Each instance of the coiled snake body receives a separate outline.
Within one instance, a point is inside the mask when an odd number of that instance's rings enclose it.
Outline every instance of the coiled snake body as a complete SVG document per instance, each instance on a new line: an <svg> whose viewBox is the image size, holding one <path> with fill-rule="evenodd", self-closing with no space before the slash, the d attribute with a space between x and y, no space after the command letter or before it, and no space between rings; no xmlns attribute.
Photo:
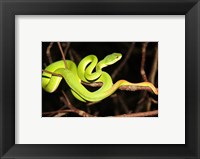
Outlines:
<svg viewBox="0 0 200 159"><path fill-rule="evenodd" d="M105 67L111 65L120 60L122 56L120 53L112 53L114 54L107 55L104 59L99 62L98 61L97 57L94 55L89 55L82 59L77 68L76 64L72 61L70 60L66 60L67 69L66 67L65 69L65 65L63 60L55 62L46 67L45 70L53 73L60 74L62 77L56 76L46 72L43 72L42 77L42 86L44 90L50 93L54 92L58 87L62 79L63 78L64 78L66 82L69 86L74 97L81 101L85 102L89 101L90 102L97 102L106 98L115 92L120 86L125 85L141 86L150 87L155 94L158 94L157 90L152 83L148 82L135 83L131 83L125 80L120 80L113 84L112 80L109 74L101 70ZM97 90L93 92L88 91L81 83L81 81L88 82L101 82L103 83L101 87ZM96 71L94 73L93 71L96 67Z"/></svg>

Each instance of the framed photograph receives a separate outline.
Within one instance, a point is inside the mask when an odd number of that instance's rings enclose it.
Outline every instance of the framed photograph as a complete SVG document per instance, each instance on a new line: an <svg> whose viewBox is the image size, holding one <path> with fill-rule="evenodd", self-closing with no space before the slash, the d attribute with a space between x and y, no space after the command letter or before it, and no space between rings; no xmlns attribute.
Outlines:
<svg viewBox="0 0 200 159"><path fill-rule="evenodd" d="M0 0L0 18L1 22L0 37L0 44L1 52L0 56L1 70L0 82L1 130L0 140L1 144L0 154L2 158L142 158L187 158L196 159L200 158L199 125L199 64L200 26L199 18L200 14L200 4L198 0L137 1L133 0L123 1L112 0L108 1L90 1L80 0L74 1L62 0L58 1L52 0L28 0L24 1L18 0Z"/></svg>

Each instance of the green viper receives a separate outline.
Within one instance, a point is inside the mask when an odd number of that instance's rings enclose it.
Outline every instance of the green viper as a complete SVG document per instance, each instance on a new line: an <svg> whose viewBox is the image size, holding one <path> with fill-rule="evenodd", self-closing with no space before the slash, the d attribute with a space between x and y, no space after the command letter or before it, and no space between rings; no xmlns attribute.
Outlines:
<svg viewBox="0 0 200 159"><path fill-rule="evenodd" d="M45 70L54 73L61 75L62 77L56 76L49 73L43 71L42 78L42 86L44 90L50 93L54 92L58 87L62 79L63 78L64 78L66 82L69 86L74 97L83 102L96 102L104 99L114 93L120 86L125 85L135 86L150 87L155 94L159 94L157 90L152 83L148 82L135 83L131 83L125 80L120 80L113 84L112 80L109 74L101 70L103 68L113 64L121 59L122 55L123 54L117 53L113 53L109 55L108 55L102 60L99 63L97 57L94 55L89 55L82 59L77 68L76 64L72 61L70 60L66 60L67 69L66 67L65 69L65 65L63 60L55 62L46 67ZM88 82L102 82L102 86L97 90L93 92L88 91L81 83L81 81ZM95 73L94 69L96 69Z"/></svg>

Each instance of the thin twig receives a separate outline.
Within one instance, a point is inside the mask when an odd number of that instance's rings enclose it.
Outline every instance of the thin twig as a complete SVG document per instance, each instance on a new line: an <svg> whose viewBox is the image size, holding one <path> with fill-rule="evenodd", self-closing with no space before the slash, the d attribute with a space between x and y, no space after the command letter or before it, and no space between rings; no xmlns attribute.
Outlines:
<svg viewBox="0 0 200 159"><path fill-rule="evenodd" d="M117 99L117 95L114 95L114 97L112 97L112 100L115 106L114 112L114 116L115 116L120 114L120 110L118 109L120 109L118 104L119 102L118 97Z"/></svg>
<svg viewBox="0 0 200 159"><path fill-rule="evenodd" d="M85 112L85 111L75 108L71 103L68 98L64 91L62 92L64 96L65 97L60 99L65 103L66 107L67 106L71 109L69 110L73 110L73 112L81 116L86 117L90 117L94 116L90 114Z"/></svg>
<svg viewBox="0 0 200 159"><path fill-rule="evenodd" d="M63 75L59 74L45 70L42 70L42 72L45 72L53 75L54 76L63 77L61 76Z"/></svg>
<svg viewBox="0 0 200 159"><path fill-rule="evenodd" d="M89 114L82 110L76 109L71 109L67 110L61 110L56 113L61 113L68 112L66 113L71 112L78 114L79 116L86 117L95 117L93 115Z"/></svg>
<svg viewBox="0 0 200 159"><path fill-rule="evenodd" d="M90 83L82 81L81 80L81 84L92 87L100 87L104 84L101 82L94 82Z"/></svg>
<svg viewBox="0 0 200 159"><path fill-rule="evenodd" d="M62 48L60 42L57 42L59 48L62 56L62 58L64 62L65 68L67 69L68 68L66 62L65 56Z"/></svg>
<svg viewBox="0 0 200 159"><path fill-rule="evenodd" d="M66 45L64 52L64 55L65 57L68 51L70 46L70 42L67 42Z"/></svg>
<svg viewBox="0 0 200 159"><path fill-rule="evenodd" d="M46 53L48 60L48 61L50 65L53 61L51 55L51 51L50 51L53 45L53 42L50 42L49 46L47 48Z"/></svg>
<svg viewBox="0 0 200 159"><path fill-rule="evenodd" d="M155 51L155 53L153 62L151 70L149 77L149 81L154 84L155 82L155 78L158 66L158 49L156 46Z"/></svg>
<svg viewBox="0 0 200 159"><path fill-rule="evenodd" d="M75 59L73 55L72 54L72 49L68 49L70 50L68 52L70 53L68 53L70 58L70 60L74 61L75 63Z"/></svg>
<svg viewBox="0 0 200 159"><path fill-rule="evenodd" d="M66 112L64 113L72 112L73 112L73 111L69 109L69 110L60 110L47 112L43 112L42 115L56 114L60 112L61 111L62 113Z"/></svg>
<svg viewBox="0 0 200 159"><path fill-rule="evenodd" d="M53 117L61 117L67 114L65 113L58 113Z"/></svg>
<svg viewBox="0 0 200 159"><path fill-rule="evenodd" d="M63 110L67 108L66 107L65 105L60 108L59 109L59 110ZM54 116L55 113L51 113L53 114L48 114L48 117ZM62 116L64 115L58 114Z"/></svg>
<svg viewBox="0 0 200 159"><path fill-rule="evenodd" d="M70 48L69 53L69 55L73 56L74 61L73 59L73 61L77 63L81 61L81 57L80 56L74 49Z"/></svg>
<svg viewBox="0 0 200 159"><path fill-rule="evenodd" d="M72 104L69 99L65 92L63 90L61 91L63 95L65 100L66 100L67 105L66 106L71 109L76 109ZM62 98L61 99L62 101Z"/></svg>
<svg viewBox="0 0 200 159"><path fill-rule="evenodd" d="M97 101L99 102L89 102L85 105L90 106L91 106L101 102L102 101Z"/></svg>
<svg viewBox="0 0 200 159"><path fill-rule="evenodd" d="M135 45L134 41L133 44L132 42L127 53L124 59L117 68L118 69L114 69L116 70L112 73L112 79L116 79L115 78L120 71L127 63L127 62L131 55L135 46Z"/></svg>
<svg viewBox="0 0 200 159"><path fill-rule="evenodd" d="M145 82L149 81L147 79L147 78L145 70L145 64L146 54L146 50L148 43L146 42L144 42L142 46L142 53L141 51L142 55L141 64L140 72L142 77Z"/></svg>
<svg viewBox="0 0 200 159"><path fill-rule="evenodd" d="M149 76L149 81L154 84L155 82L155 78L158 66L158 49L156 46L155 50L155 54L154 57L153 62ZM147 107L147 111L151 110L151 106L153 101L152 100L151 98L148 98L148 101L146 109Z"/></svg>
<svg viewBox="0 0 200 159"><path fill-rule="evenodd" d="M124 99L120 96L119 95L117 99L119 100L119 101L121 105L124 110L125 113L128 113L129 111L128 107Z"/></svg>
<svg viewBox="0 0 200 159"><path fill-rule="evenodd" d="M146 107L146 111L150 111L151 109L152 101L150 97L148 95Z"/></svg>
<svg viewBox="0 0 200 159"><path fill-rule="evenodd" d="M151 102L155 104L158 104L158 101L154 100L156 99L151 98Z"/></svg>
<svg viewBox="0 0 200 159"><path fill-rule="evenodd" d="M139 112L145 108L146 108L148 97L149 99L149 96L147 92L148 91L146 91L142 92L143 95L141 99L137 102L137 106L135 110L135 112Z"/></svg>

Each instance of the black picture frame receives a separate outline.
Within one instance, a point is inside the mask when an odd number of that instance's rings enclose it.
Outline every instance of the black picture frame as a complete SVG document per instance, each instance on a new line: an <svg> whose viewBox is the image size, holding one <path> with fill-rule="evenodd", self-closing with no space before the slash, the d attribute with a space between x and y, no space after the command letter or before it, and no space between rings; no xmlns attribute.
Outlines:
<svg viewBox="0 0 200 159"><path fill-rule="evenodd" d="M199 96L200 86L200 72L199 74L200 62L200 4L199 0L113 0L103 1L97 0L58 0L0 0L0 70L0 144L0 154L1 158L64 158L72 159L85 158L118 158L116 159L137 158L143 159L152 158L181 158L196 159L200 158L200 109L199 104L200 100ZM185 87L186 119L185 124L186 128L185 132L186 136L186 144L174 145L155 145L86 145L33 145L15 144L15 55L15 15L68 15L73 15L155 15L185 15L185 26L186 30L185 35L186 50L185 57L185 80L186 82Z"/></svg>

